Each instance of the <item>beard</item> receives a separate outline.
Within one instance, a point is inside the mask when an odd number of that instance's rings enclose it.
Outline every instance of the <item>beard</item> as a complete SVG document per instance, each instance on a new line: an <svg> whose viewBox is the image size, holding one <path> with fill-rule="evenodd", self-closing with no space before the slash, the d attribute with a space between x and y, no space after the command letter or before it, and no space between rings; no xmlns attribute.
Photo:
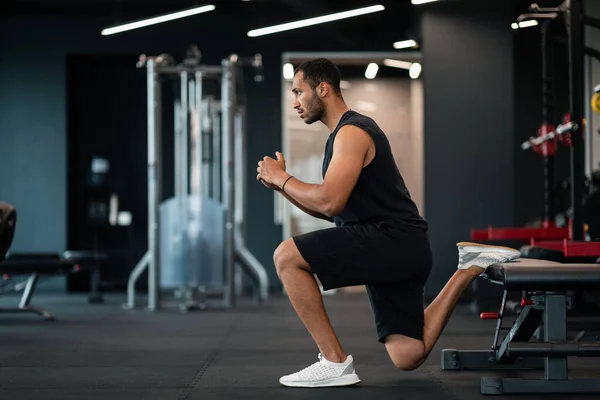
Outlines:
<svg viewBox="0 0 600 400"><path fill-rule="evenodd" d="M307 124L312 124L322 119L325 111L325 107L323 102L315 92L313 95L313 99L309 105L305 108L306 114L304 121Z"/></svg>

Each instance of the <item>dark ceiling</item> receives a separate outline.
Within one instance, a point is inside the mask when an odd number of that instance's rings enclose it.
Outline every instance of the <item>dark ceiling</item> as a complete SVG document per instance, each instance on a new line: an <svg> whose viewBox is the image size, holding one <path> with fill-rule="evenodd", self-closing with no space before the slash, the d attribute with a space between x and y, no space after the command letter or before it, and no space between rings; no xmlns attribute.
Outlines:
<svg viewBox="0 0 600 400"><path fill-rule="evenodd" d="M248 30L363 7L381 4L387 7L384 11L323 25L286 34L276 35L272 40L290 39L305 42L304 47L313 47L315 38L322 38L337 45L342 49L369 48L383 48L391 50L393 41L414 37L408 33L418 32L415 14L417 6L412 5L410 0L254 0L247 1L236 0L1 0L0 14L11 16L24 15L49 16L66 16L88 18L92 17L102 18L103 24L116 25L185 9L198 5L213 4L217 9L206 15L190 17L189 21L198 21L207 29L216 32L225 32L231 36L243 36ZM180 22L178 26L184 26L186 22ZM261 37L261 42L266 43Z"/></svg>
<svg viewBox="0 0 600 400"><path fill-rule="evenodd" d="M251 17L262 14L295 13L316 16L326 12L333 12L380 4L385 5L387 10L405 10L411 6L410 0L346 0L340 1L312 0L194 0L2 0L1 13L22 14L85 15L110 16L145 17L205 4L213 4L219 9L227 9L244 10Z"/></svg>

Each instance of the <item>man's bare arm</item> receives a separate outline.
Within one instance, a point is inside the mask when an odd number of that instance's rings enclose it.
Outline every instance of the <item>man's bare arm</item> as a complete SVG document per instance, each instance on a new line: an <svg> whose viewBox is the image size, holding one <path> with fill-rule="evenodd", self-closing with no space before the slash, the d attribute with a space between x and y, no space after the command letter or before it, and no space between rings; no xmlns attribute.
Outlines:
<svg viewBox="0 0 600 400"><path fill-rule="evenodd" d="M289 179L290 175L284 172L281 176L277 177L276 185L282 187L285 181L284 192L299 204L307 209L331 218L342 212L362 170L367 153L372 142L370 136L363 130L354 126L348 125L341 128L335 138L333 156L322 184L309 184L294 178Z"/></svg>
<svg viewBox="0 0 600 400"><path fill-rule="evenodd" d="M325 215L309 209L303 206L286 193L280 190L278 190L279 193L285 197L288 201L301 210L307 214L313 217L325 220L330 222L334 222L333 218L329 217Z"/></svg>

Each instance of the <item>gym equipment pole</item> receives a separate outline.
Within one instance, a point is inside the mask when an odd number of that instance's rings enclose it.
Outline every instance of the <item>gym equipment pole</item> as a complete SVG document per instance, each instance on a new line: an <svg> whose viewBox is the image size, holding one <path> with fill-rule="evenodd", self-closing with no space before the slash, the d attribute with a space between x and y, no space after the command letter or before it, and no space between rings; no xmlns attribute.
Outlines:
<svg viewBox="0 0 600 400"><path fill-rule="evenodd" d="M188 114L190 109L189 100L189 92L188 88L189 84L187 71L181 71L180 76L181 104L181 136L179 144L181 148L179 152L180 156L179 164L176 171L180 179L180 198L181 203L180 216L180 221L183 225L187 219L188 208L189 182L188 174L189 164L188 150L189 146L189 121Z"/></svg>
<svg viewBox="0 0 600 400"><path fill-rule="evenodd" d="M212 187L211 185L212 193L212 197L218 201L222 201L222 191L221 187L222 171L222 151L221 118L214 105L215 101L213 98L208 98L208 105L207 109L210 114L212 130L211 129L212 139Z"/></svg>
<svg viewBox="0 0 600 400"><path fill-rule="evenodd" d="M555 227L555 219L556 215L555 208L555 162L556 140L552 140L544 143L541 148L544 162L544 201L543 228ZM540 128L540 135L552 130L551 118L552 112L552 94L553 88L552 81L549 77L549 69L548 34L549 25L553 20L547 20L542 22L541 27L541 47L542 69L542 124Z"/></svg>
<svg viewBox="0 0 600 400"><path fill-rule="evenodd" d="M147 58L140 62L146 64L147 75L147 144L148 158L147 162L148 180L148 249L133 270L128 281L128 292L126 308L135 308L135 283L144 271L148 267L148 310L155 311L159 306L159 292L158 288L159 278L158 264L159 258L158 233L158 205L161 199L160 170L160 160L159 153L161 141L161 131L160 82L156 66L156 58Z"/></svg>
<svg viewBox="0 0 600 400"><path fill-rule="evenodd" d="M234 245L239 267L243 269L254 282L256 290L254 294L255 302L260 303L268 299L269 280L265 270L260 263L248 249L245 244L246 230L245 220L247 220L246 193L247 130L246 125L246 106L241 106L237 108L235 129L235 183L235 206Z"/></svg>
<svg viewBox="0 0 600 400"><path fill-rule="evenodd" d="M205 155L206 147L205 136L202 122L203 118L202 101L203 89L202 72L196 72L195 77L194 104L195 116L195 122L198 135L195 151L195 157L200 168L197 180L199 201L198 207L200 204L200 200L201 196L209 196L208 183L209 185L208 172L208 168L205 164Z"/></svg>
<svg viewBox="0 0 600 400"><path fill-rule="evenodd" d="M235 99L236 93L235 87L236 81L236 75L234 66L238 56L232 55L222 61L223 74L222 75L222 97L221 101L222 119L222 126L223 154L222 161L223 203L225 207L225 256L224 260L226 283L223 302L226 307L231 307L235 305L234 281L235 270L234 237L233 227L234 221L234 175L233 171L234 153L234 142L233 138L235 122L235 107L236 103Z"/></svg>
<svg viewBox="0 0 600 400"><path fill-rule="evenodd" d="M570 83L570 97L571 119L576 125L571 134L571 158L570 167L572 220L572 240L584 240L584 233L582 215L585 172L585 151L583 139L581 132L584 112L583 100L584 92L583 88L584 80L584 55L583 51L584 43L584 33L582 0L571 0L569 8L566 13L567 30L569 37Z"/></svg>
<svg viewBox="0 0 600 400"><path fill-rule="evenodd" d="M590 123L586 123L584 128L585 132L584 136L585 160L585 176L591 179L593 171L593 145L592 124L591 122L593 113L591 107L591 103L587 101L585 106L584 119ZM585 78L584 83L584 99L591 99L593 94L593 84L592 80L593 62L592 56L585 59L584 74ZM590 179L590 185L593 183Z"/></svg>

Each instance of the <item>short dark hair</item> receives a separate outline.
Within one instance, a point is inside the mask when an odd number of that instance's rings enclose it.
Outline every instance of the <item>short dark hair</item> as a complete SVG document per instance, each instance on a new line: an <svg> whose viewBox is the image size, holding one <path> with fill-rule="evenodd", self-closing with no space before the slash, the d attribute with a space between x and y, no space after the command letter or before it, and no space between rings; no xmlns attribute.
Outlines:
<svg viewBox="0 0 600 400"><path fill-rule="evenodd" d="M335 93L339 96L341 95L340 83L341 79L341 75L337 66L331 61L325 58L318 58L303 62L298 66L294 72L294 75L301 71L303 72L303 78L310 86L314 90L321 82L325 82L329 84L333 87Z"/></svg>

